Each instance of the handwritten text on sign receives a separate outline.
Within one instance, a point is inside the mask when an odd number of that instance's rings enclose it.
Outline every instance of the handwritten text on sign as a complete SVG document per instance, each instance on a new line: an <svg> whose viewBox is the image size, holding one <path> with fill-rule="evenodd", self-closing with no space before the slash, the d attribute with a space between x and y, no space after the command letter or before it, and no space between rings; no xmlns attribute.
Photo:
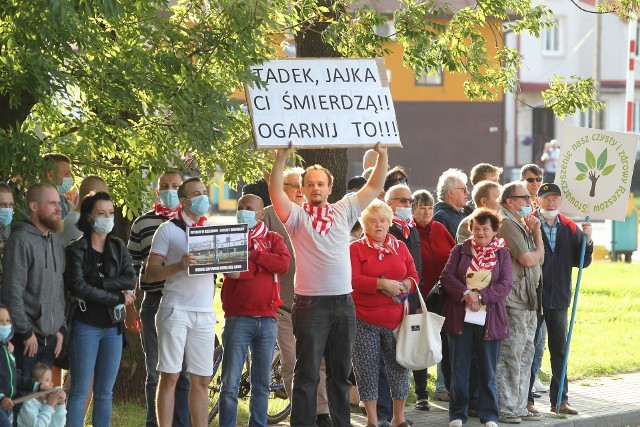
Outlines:
<svg viewBox="0 0 640 427"><path fill-rule="evenodd" d="M379 141L386 145L400 145L400 141L393 103L389 89L383 61L379 59L292 59L271 61L252 67L253 72L265 83L266 87L249 86L247 93L256 144L259 148L286 147L291 140L295 146L308 148L358 146L372 146Z"/></svg>

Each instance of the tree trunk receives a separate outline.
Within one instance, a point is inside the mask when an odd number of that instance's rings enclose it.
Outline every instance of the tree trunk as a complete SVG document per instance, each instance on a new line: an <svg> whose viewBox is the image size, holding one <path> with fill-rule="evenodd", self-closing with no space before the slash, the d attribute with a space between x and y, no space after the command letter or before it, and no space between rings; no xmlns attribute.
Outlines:
<svg viewBox="0 0 640 427"><path fill-rule="evenodd" d="M338 200L345 194L347 166L348 165L346 148L338 148L336 149L306 149L299 152L305 162L305 166L319 164L330 170L334 176L334 180L332 193L329 199L332 203ZM323 31L328 27L328 22L315 21L303 30L298 33L296 37L296 53L297 57L340 57L330 44L327 44L322 38ZM318 3L326 7L330 10L334 10L334 0L325 0ZM329 11L327 18L337 17ZM344 13L344 11L337 11L337 13Z"/></svg>
<svg viewBox="0 0 640 427"><path fill-rule="evenodd" d="M22 91L19 96L13 96L18 98L18 102L16 106L11 106L11 94L7 92L0 94L0 129L4 130L8 130L12 129L17 130L26 119L30 113L34 105L37 103L38 99L34 96L26 91Z"/></svg>
<svg viewBox="0 0 640 427"><path fill-rule="evenodd" d="M123 351L117 379L113 391L114 402L135 402L145 404L145 385L146 373L142 348L139 334L136 334L126 331L127 346ZM116 211L114 234L127 243L132 222L123 216L121 207L117 207ZM136 308L139 310L142 297L142 292L137 292Z"/></svg>

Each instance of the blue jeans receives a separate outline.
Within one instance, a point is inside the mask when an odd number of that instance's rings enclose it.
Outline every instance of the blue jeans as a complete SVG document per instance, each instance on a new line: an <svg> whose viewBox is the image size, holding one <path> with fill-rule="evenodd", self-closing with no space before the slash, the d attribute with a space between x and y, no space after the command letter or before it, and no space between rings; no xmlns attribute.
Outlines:
<svg viewBox="0 0 640 427"><path fill-rule="evenodd" d="M276 318L270 317L236 316L226 318L222 334L223 355L221 376L222 382L219 401L219 427L236 427L239 384L248 349L251 348L251 364L250 377L251 389L249 426L267 427L267 408L270 391L271 375L271 366L276 340L278 327Z"/></svg>
<svg viewBox="0 0 640 427"><path fill-rule="evenodd" d="M93 377L93 406L92 423L94 427L107 427L111 426L113 387L117 376L121 358L123 342L122 334L118 332L118 326L100 328L77 321L74 321L69 340L69 370L72 378L67 407L67 427L84 427L84 407L91 383Z"/></svg>
<svg viewBox="0 0 640 427"><path fill-rule="evenodd" d="M146 427L157 427L156 402L156 394L159 377L159 372L157 371L158 353L158 340L155 322L155 318L159 305L162 296L162 292L145 292L140 310L141 332L141 342L145 357L146 378L145 385L145 393L147 408L147 414ZM173 426L182 427L190 427L190 417L188 401L190 386L189 374L183 369L176 384Z"/></svg>
<svg viewBox="0 0 640 427"><path fill-rule="evenodd" d="M472 354L477 355L478 369L478 385L479 395L477 412L481 422L498 421L498 403L496 378L495 374L502 341L484 341L484 326L464 323L462 336L448 333L448 341L451 366L451 376L449 410L449 420L461 420L464 424L468 419L469 391L469 382Z"/></svg>
<svg viewBox="0 0 640 427"><path fill-rule="evenodd" d="M390 384L388 379L384 362L381 353L380 357L378 383L378 397L376 407L377 417L380 421L384 420L391 421L393 414L393 401L391 395Z"/></svg>
<svg viewBox="0 0 640 427"><path fill-rule="evenodd" d="M350 426L350 408L349 399L351 363L355 338L355 309L353 300L350 294L332 296L309 296L295 295L292 313L294 332L296 339L296 362L294 373L291 420L291 427L314 427L316 422L316 392L319 381L320 360L324 354L327 377L327 394L333 427L343 427Z"/></svg>

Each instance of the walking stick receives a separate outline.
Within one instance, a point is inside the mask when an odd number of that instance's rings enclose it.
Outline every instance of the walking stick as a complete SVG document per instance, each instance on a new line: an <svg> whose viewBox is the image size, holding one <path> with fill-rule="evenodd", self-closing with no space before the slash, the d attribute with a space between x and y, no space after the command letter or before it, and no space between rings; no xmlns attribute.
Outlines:
<svg viewBox="0 0 640 427"><path fill-rule="evenodd" d="M559 387L556 405L556 413L560 413L560 406L561 406L567 367L571 340L577 307L580 285L586 249L587 237L583 234L579 267L575 290L573 302L571 318L567 338L563 366L559 381ZM590 216L586 216L586 222L590 222Z"/></svg>

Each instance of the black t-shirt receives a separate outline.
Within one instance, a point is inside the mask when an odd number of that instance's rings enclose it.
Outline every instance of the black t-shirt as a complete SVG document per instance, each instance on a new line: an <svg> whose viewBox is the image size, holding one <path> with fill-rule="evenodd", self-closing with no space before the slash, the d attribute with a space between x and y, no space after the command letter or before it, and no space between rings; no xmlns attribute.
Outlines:
<svg viewBox="0 0 640 427"><path fill-rule="evenodd" d="M105 328L113 326L109 312L113 307L93 301L85 301L86 308L85 312L79 309L76 312L76 320L98 327ZM103 260L104 254L97 251L90 247L89 250L90 263L94 267L95 271L99 272L100 276L104 278Z"/></svg>

